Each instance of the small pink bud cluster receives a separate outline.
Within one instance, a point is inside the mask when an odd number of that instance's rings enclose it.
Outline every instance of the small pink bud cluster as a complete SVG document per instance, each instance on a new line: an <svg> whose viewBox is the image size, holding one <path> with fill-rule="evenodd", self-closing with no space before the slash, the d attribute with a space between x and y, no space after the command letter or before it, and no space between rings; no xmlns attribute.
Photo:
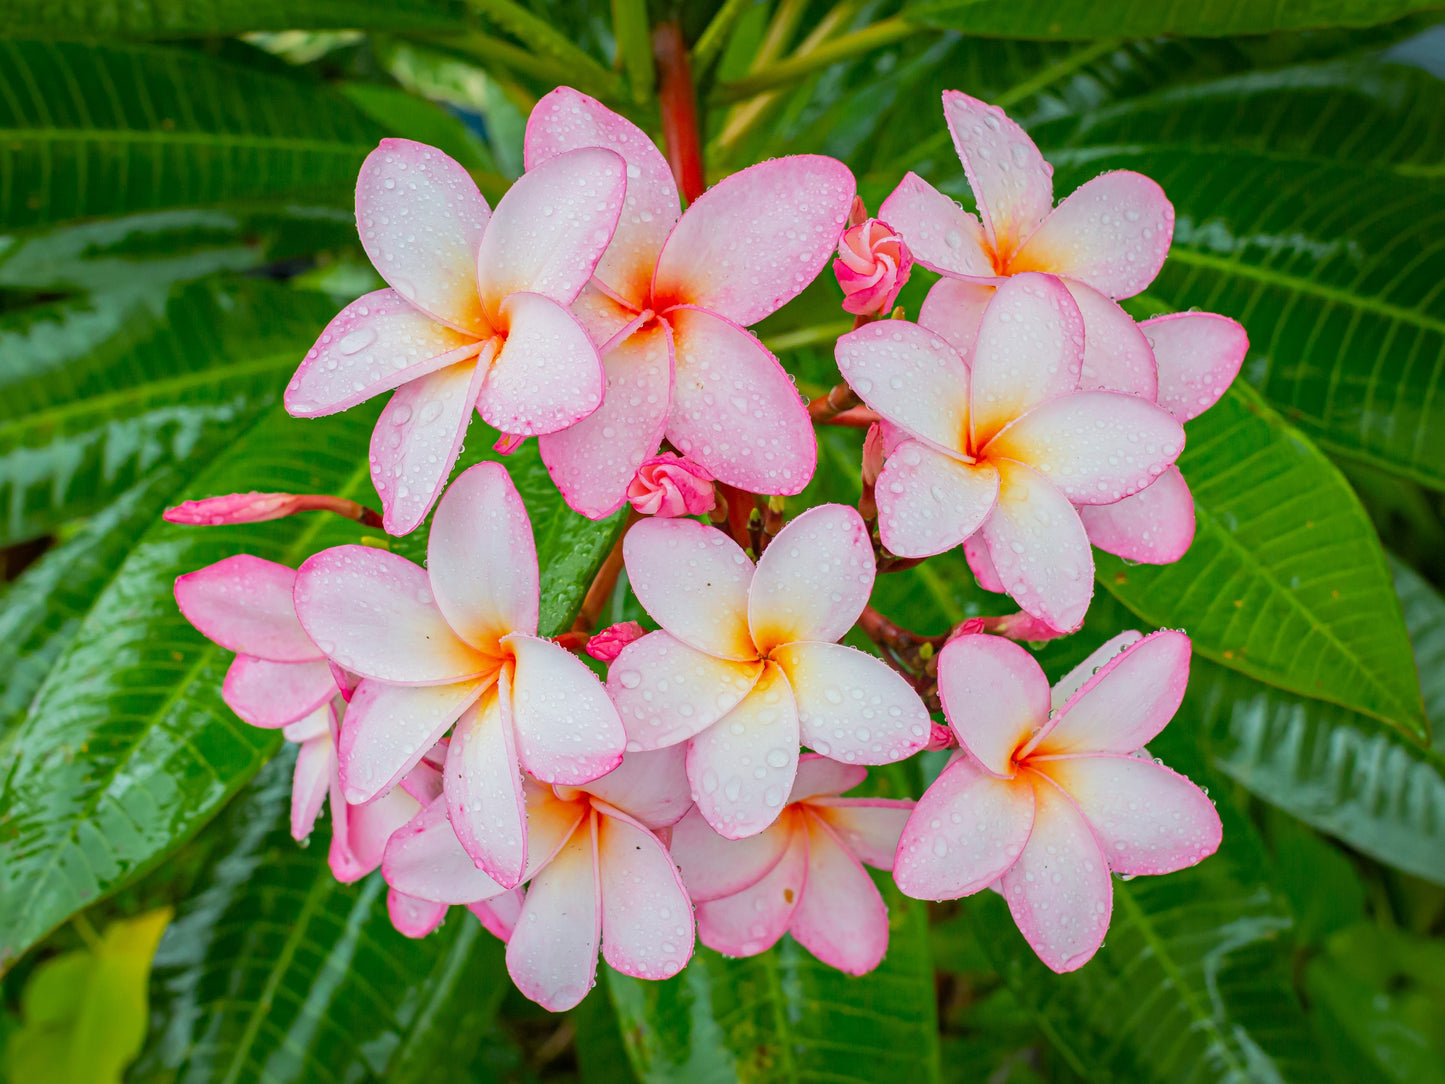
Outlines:
<svg viewBox="0 0 1445 1084"><path fill-rule="evenodd" d="M712 511L716 504L714 480L711 474L699 464L670 452L663 452L644 461L627 490L627 499L634 510L640 514L667 518L698 515Z"/></svg>
<svg viewBox="0 0 1445 1084"><path fill-rule="evenodd" d="M844 294L843 309L856 315L881 315L887 313L911 274L913 257L904 239L887 224L877 219L869 219L844 231L832 269Z"/></svg>

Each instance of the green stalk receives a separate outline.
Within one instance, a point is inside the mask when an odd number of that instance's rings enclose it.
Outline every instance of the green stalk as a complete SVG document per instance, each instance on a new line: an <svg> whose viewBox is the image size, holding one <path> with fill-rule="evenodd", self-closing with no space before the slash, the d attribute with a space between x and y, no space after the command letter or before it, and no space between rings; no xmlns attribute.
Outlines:
<svg viewBox="0 0 1445 1084"><path fill-rule="evenodd" d="M725 0L691 50L690 66L696 77L702 78L723 50L739 17L755 0Z"/></svg>
<svg viewBox="0 0 1445 1084"><path fill-rule="evenodd" d="M568 65L551 58L537 55L511 43L481 32L472 31L459 34L433 35L410 34L407 38L425 43L428 47L486 65L497 65L513 73L531 76L553 85L570 85L601 99L615 101L621 89L620 82L613 73L603 71L608 77L607 82L599 82L591 77L591 73Z"/></svg>
<svg viewBox="0 0 1445 1084"><path fill-rule="evenodd" d="M894 17L825 43L807 53L800 51L789 58L755 71L744 77L718 86L712 98L713 104L726 104L745 100L764 92L789 85L830 66L929 29L901 17Z"/></svg>
<svg viewBox="0 0 1445 1084"><path fill-rule="evenodd" d="M619 53L631 87L632 101L641 106L652 99L655 87L655 72L649 21L646 0L612 0L613 26Z"/></svg>
<svg viewBox="0 0 1445 1084"><path fill-rule="evenodd" d="M574 44L548 23L511 0L467 0L470 6L527 44L532 51L560 63L562 70L571 72L570 78L564 77L560 83L580 82L584 78L596 86L608 88L609 96L617 97L621 90L619 77Z"/></svg>

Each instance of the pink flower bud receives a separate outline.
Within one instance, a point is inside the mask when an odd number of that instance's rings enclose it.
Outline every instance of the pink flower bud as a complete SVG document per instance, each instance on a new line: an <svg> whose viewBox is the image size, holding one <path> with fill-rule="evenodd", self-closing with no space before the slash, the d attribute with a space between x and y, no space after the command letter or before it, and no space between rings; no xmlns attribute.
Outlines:
<svg viewBox="0 0 1445 1084"><path fill-rule="evenodd" d="M324 510L366 523L376 518L374 512L368 519L366 509L355 501L326 495L251 492L219 496L186 502L166 510L163 517L167 522L190 525L228 525L259 522L283 518L302 511Z"/></svg>
<svg viewBox="0 0 1445 1084"><path fill-rule="evenodd" d="M669 451L643 461L627 490L627 499L638 513L669 518L707 513L715 507L716 499L712 475L698 464Z"/></svg>
<svg viewBox="0 0 1445 1084"><path fill-rule="evenodd" d="M844 294L843 309L857 315L881 315L888 311L910 275L913 258L902 238L887 224L875 219L869 219L843 233L839 248L839 258L834 261L833 269Z"/></svg>
<svg viewBox="0 0 1445 1084"><path fill-rule="evenodd" d="M609 663L615 659L626 646L646 634L646 630L635 620L612 625L598 632L588 640L585 649L592 658Z"/></svg>
<svg viewBox="0 0 1445 1084"><path fill-rule="evenodd" d="M874 423L869 428L864 441L862 453L861 477L864 487L874 486L885 462L884 441L880 424Z"/></svg>

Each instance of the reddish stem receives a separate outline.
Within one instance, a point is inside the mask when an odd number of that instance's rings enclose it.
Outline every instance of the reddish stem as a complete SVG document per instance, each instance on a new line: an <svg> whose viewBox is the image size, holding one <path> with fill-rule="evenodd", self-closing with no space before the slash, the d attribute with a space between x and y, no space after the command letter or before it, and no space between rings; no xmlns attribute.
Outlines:
<svg viewBox="0 0 1445 1084"><path fill-rule="evenodd" d="M663 22L654 27L653 44L659 79L658 91L666 156L677 184L686 202L691 205L706 189L706 185L694 87L689 66L687 45L678 22Z"/></svg>

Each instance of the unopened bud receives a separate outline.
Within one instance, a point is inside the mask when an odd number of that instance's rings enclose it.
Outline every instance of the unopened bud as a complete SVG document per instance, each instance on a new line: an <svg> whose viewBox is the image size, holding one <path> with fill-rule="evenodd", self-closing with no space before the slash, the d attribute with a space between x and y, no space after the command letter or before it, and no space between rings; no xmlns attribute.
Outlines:
<svg viewBox="0 0 1445 1084"><path fill-rule="evenodd" d="M667 518L694 515L710 512L717 504L713 476L698 463L666 451L643 462L627 489L627 498L637 513Z"/></svg>
<svg viewBox="0 0 1445 1084"><path fill-rule="evenodd" d="M852 314L872 316L887 313L910 275L913 258L902 238L887 224L875 219L869 219L846 230L839 245L839 258L832 263L835 275L844 295L843 308Z"/></svg>
<svg viewBox="0 0 1445 1084"><path fill-rule="evenodd" d="M615 659L626 646L646 634L646 630L635 620L612 625L598 632L589 639L585 648L588 655L597 660L609 663Z"/></svg>
<svg viewBox="0 0 1445 1084"><path fill-rule="evenodd" d="M282 518L304 511L317 510L329 511L347 518L371 525L380 526L380 520L376 513L352 500L326 495L250 492L187 501L164 512L163 517L167 522L190 525L229 525L260 522Z"/></svg>

